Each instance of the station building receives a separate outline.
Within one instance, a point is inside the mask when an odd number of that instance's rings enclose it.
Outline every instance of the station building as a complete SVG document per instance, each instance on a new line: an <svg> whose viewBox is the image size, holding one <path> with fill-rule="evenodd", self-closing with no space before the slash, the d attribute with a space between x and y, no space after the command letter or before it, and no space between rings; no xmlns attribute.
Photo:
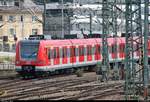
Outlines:
<svg viewBox="0 0 150 102"><path fill-rule="evenodd" d="M0 41L7 40L4 42L9 43L14 43L14 41L23 39L27 37L32 34L43 34L42 16L43 11L36 5L30 0L1 0L0 3ZM0 51L2 45L0 43ZM11 45L9 45L9 48L11 48Z"/></svg>

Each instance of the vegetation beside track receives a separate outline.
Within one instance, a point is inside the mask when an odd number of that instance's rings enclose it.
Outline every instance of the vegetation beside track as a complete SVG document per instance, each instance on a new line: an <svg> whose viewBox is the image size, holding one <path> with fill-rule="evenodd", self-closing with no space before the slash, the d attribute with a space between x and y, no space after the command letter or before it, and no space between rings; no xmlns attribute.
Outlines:
<svg viewBox="0 0 150 102"><path fill-rule="evenodd" d="M15 56L0 56L0 63L15 63Z"/></svg>

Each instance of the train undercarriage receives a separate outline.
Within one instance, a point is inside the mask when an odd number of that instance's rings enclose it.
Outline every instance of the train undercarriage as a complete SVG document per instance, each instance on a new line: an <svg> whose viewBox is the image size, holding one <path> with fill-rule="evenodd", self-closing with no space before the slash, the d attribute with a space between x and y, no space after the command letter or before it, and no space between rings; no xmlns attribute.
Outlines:
<svg viewBox="0 0 150 102"><path fill-rule="evenodd" d="M77 76L82 76L83 73L90 72L96 72L97 75L99 73L97 71L98 67L97 65L89 65L91 66L76 67L72 68L60 69L53 71L35 71L35 66L22 66L22 70L21 71L17 71L19 75L20 76L25 79L34 78L40 78L47 77L55 75L64 75L77 74ZM117 72L119 73L117 77L117 79L124 79L124 64L123 64L120 62L118 62L119 68ZM114 67L114 63L110 63L110 74L111 74L109 79L114 79L115 74Z"/></svg>

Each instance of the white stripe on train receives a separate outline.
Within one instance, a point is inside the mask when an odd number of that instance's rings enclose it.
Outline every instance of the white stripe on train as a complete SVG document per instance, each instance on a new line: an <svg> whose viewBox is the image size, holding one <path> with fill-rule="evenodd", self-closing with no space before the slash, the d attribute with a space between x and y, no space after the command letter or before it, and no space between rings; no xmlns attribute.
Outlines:
<svg viewBox="0 0 150 102"><path fill-rule="evenodd" d="M91 61L89 62L76 63L72 64L62 64L56 65L42 66L35 66L35 71L54 71L60 69L64 69L74 67L80 67L89 65L93 65L97 63L97 61ZM16 66L16 71L21 71L22 70L21 66Z"/></svg>
<svg viewBox="0 0 150 102"><path fill-rule="evenodd" d="M65 69L73 67L81 67L90 65L94 65L97 64L98 61L92 61L88 62L80 62L65 64L54 65L44 66L35 66L35 71L54 71L60 69ZM21 66L16 66L16 71L21 71L22 70ZM125 59L122 58L118 58L117 61L119 62ZM135 57L135 59L138 59L140 57ZM111 59L110 62L111 62L115 61ZM99 61L101 61L100 59Z"/></svg>

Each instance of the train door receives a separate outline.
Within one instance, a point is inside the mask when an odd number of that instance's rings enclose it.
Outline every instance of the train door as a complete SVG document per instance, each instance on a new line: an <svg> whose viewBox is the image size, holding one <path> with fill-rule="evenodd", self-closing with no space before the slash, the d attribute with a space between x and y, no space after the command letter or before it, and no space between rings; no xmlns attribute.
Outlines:
<svg viewBox="0 0 150 102"><path fill-rule="evenodd" d="M92 46L91 45L87 45L87 61L92 61Z"/></svg>
<svg viewBox="0 0 150 102"><path fill-rule="evenodd" d="M70 63L75 63L76 61L76 55L75 50L75 46L71 46L70 49Z"/></svg>
<svg viewBox="0 0 150 102"><path fill-rule="evenodd" d="M67 64L68 61L67 60L68 56L67 55L68 50L67 52L67 47L65 46L66 47L62 47L62 64Z"/></svg>
<svg viewBox="0 0 150 102"><path fill-rule="evenodd" d="M94 55L95 53L95 60L100 60L101 58L101 48L99 44L96 44L95 47L96 49Z"/></svg>
<svg viewBox="0 0 150 102"><path fill-rule="evenodd" d="M56 65L60 64L60 58L59 51L59 47L54 47L53 51L53 55L54 65Z"/></svg>
<svg viewBox="0 0 150 102"><path fill-rule="evenodd" d="M84 57L85 49L83 45L81 46L79 46L79 62L83 62L84 61Z"/></svg>
<svg viewBox="0 0 150 102"><path fill-rule="evenodd" d="M121 59L125 57L125 44L124 43L120 43L119 46L119 58L121 58Z"/></svg>

